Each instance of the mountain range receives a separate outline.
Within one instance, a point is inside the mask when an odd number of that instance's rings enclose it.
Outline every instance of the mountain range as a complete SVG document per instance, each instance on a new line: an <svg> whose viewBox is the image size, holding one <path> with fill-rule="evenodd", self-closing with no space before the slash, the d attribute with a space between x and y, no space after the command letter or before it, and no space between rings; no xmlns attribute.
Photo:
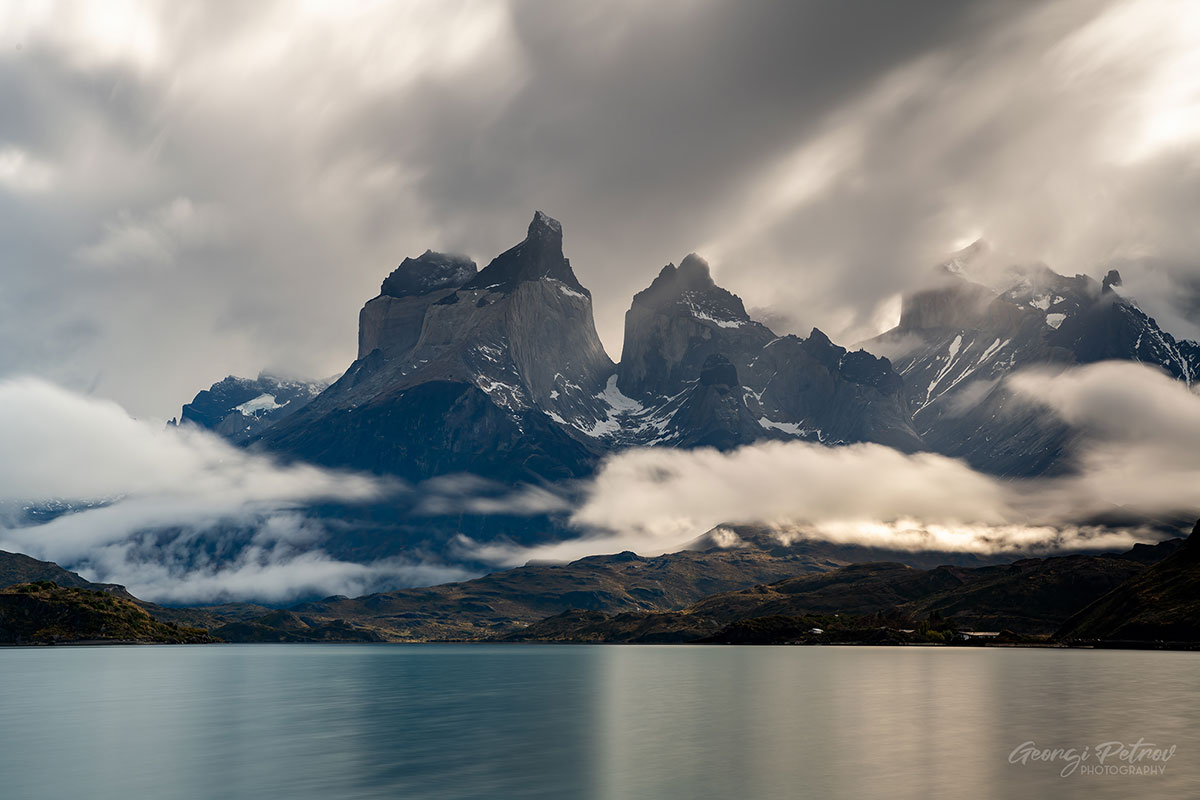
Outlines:
<svg viewBox="0 0 1200 800"><path fill-rule="evenodd" d="M551 481L589 475L602 455L630 446L713 447L723 450L766 439L798 439L831 444L875 442L906 451L927 450L963 458L989 473L1035 475L1061 468L1064 432L1052 426L1032 426L1019 415L993 413L1012 401L1001 379L1020 368L1122 359L1154 364L1189 385L1200 373L1200 344L1172 337L1120 292L1121 275L1111 270L1100 283L1084 274L1066 278L1041 265L1013 270L1011 287L999 293L962 275L979 243L943 266L940 285L905 296L898 326L850 351L814 328L807 337L780 336L748 315L740 298L715 283L707 263L694 253L664 268L630 304L620 362L612 363L595 333L590 292L580 283L563 252L561 224L537 211L523 240L480 270L471 259L430 251L403 261L360 312L357 360L335 381L308 383L271 378L225 378L185 405L179 419L268 450L320 463L421 480L461 470L494 479Z"/></svg>
<svg viewBox="0 0 1200 800"><path fill-rule="evenodd" d="M838 345L817 328L804 337L779 334L748 314L741 299L716 283L706 262L695 253L664 267L630 303L620 362L611 361L595 332L591 296L564 255L561 223L537 211L523 240L480 269L467 257L430 251L402 261L360 312L357 358L337 380L309 384L267 377L223 379L183 407L179 424L197 424L276 457L393 476L415 483L466 475L494 490L530 484L568 495L575 482L593 475L605 456L632 447L731 449L763 440L806 441L831 446L870 441L906 452L929 451L963 459L978 470L1000 476L1038 476L1070 470L1073 432L1050 414L1016 400L1004 377L1029 366L1060 367L1116 358L1153 364L1189 385L1200 372L1200 345L1173 338L1122 293L1120 275L1064 277L1041 265L1012 268L1006 290L996 290L967 278L984 244L968 247L939 268L935 284L905 297L898 326L852 350ZM462 533L479 542L500 537L524 544L570 537L563 514L547 511L517 518L460 509L414 515L412 500L398 499L369 508L316 508L312 513L340 521L328 548L336 555L369 560L415 548L441 553Z"/></svg>
<svg viewBox="0 0 1200 800"><path fill-rule="evenodd" d="M873 441L912 451L921 446L904 405L903 384L886 359L838 347L816 329L809 337L779 336L748 316L740 299L714 283L708 265L695 254L663 268L648 288L636 295L628 314L621 362L613 364L595 332L590 293L579 282L563 253L561 224L538 211L523 240L479 271L469 259L428 251L399 265L361 312L358 357L342 377L297 410L269 424L247 440L252 445L327 466L348 467L417 480L463 471L494 480L547 482L588 476L606 453L633 446L713 447L727 449L765 439L802 439L831 443ZM243 412L230 403L214 430L241 428Z"/></svg>
<svg viewBox="0 0 1200 800"><path fill-rule="evenodd" d="M1002 379L1020 369L1039 366L1058 367L1115 359L1152 364L1190 386L1200 374L1200 346L1191 341L1175 339L1120 292L1122 281L1118 271L1110 270L1099 283L1086 275L1062 276L1041 264L1009 270L1010 287L999 293L964 277L963 270L983 248L979 242L942 267L940 284L905 297L898 326L865 344L870 350L890 354L894 368L904 379L906 406L925 449L966 460L974 468L997 475L1032 476L1062 472L1069 466L1071 431L1041 410L1018 402Z"/></svg>

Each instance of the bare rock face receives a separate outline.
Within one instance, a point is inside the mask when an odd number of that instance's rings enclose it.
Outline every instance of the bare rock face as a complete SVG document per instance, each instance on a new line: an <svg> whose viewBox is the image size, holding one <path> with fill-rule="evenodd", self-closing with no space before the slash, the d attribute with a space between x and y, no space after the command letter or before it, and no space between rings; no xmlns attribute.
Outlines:
<svg viewBox="0 0 1200 800"><path fill-rule="evenodd" d="M677 410L672 414L668 428L673 446L681 447L713 447L723 451L763 439L781 439L788 438L782 431L764 429L746 404L736 366L721 354L714 354L707 357L701 367L698 380L684 391Z"/></svg>
<svg viewBox="0 0 1200 800"><path fill-rule="evenodd" d="M379 349L394 357L402 357L416 345L428 307L439 301L477 275L477 266L469 258L427 251L417 258L407 258L383 282L380 295L369 301L360 312L358 359L365 358L372 350Z"/></svg>
<svg viewBox="0 0 1200 800"><path fill-rule="evenodd" d="M863 352L849 353L815 329L807 340L792 336L780 337L748 315L740 298L714 283L707 263L693 253L677 267L668 264L648 288L636 295L626 318L625 342L618 373L619 390L648 409L642 417L656 422L656 436L648 442L690 446L701 443L726 448L763 439L799 439L831 443L872 441L912 451L920 446L902 399L903 383L888 361ZM696 387L718 386L734 375L738 389L730 398L719 398Z"/></svg>
<svg viewBox="0 0 1200 800"><path fill-rule="evenodd" d="M726 358L718 353L706 358L701 368L699 382L701 386L711 386L729 389L740 387L736 367Z"/></svg>
<svg viewBox="0 0 1200 800"><path fill-rule="evenodd" d="M528 228L527 237L476 274L470 261L430 253L407 261L384 283L384 293L368 302L360 317L359 360L302 415L263 436L263 445L297 453L317 462L422 478L454 470L481 470L506 479L555 479L585 475L599 452L584 432L607 422L610 409L600 397L614 369L595 332L590 293L580 285L562 251L562 225L538 211Z"/></svg>
<svg viewBox="0 0 1200 800"><path fill-rule="evenodd" d="M672 263L665 266L649 287L636 295L626 317L624 346L618 373L618 387L628 396L643 399L672 396L681 391L685 383L696 378L705 359L714 354L721 354L737 366L775 337L768 328L750 319L740 298L715 284L706 261L691 253L676 268Z"/></svg>
<svg viewBox="0 0 1200 800"><path fill-rule="evenodd" d="M590 293L579 283L563 253L562 245L563 235L561 223L537 210L528 228L526 238L519 244L498 256L481 272L463 287L469 289L497 290L505 292L511 291L524 282L535 281L547 278L561 282L573 290L584 294L590 298Z"/></svg>
<svg viewBox="0 0 1200 800"><path fill-rule="evenodd" d="M1113 288L1122 286L1122 278L1118 270L1112 269L1107 273L1102 282L1102 292L1106 293L1112 291Z"/></svg>
<svg viewBox="0 0 1200 800"><path fill-rule="evenodd" d="M417 258L407 258L382 283L381 296L400 298L425 295L440 289L451 289L460 287L476 276L478 272L475 262L466 257L427 250Z"/></svg>

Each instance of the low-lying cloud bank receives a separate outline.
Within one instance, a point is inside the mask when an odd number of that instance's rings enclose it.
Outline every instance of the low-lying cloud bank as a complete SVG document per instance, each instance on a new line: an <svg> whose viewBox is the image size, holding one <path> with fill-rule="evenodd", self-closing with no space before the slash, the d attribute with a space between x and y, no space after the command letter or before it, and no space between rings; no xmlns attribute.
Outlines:
<svg viewBox="0 0 1200 800"><path fill-rule="evenodd" d="M381 499L403 488L398 484L363 475L325 470L303 464L283 465L267 457L236 448L219 437L195 428L163 428L133 419L114 403L77 395L35 378L0 381L0 531L0 548L75 567L93 581L123 583L138 597L169 602L212 602L248 598L279 602L315 594L360 594L389 585L434 583L465 577L463 569L415 560L393 559L366 565L335 560L320 548L327 532L319 521L306 518L296 510L314 501L364 502ZM55 500L68 502L80 509L39 525L28 525L28 511Z"/></svg>
<svg viewBox="0 0 1200 800"><path fill-rule="evenodd" d="M1150 367L1130 362L1106 362L1058 372L1031 371L1012 376L1010 385L1021 398L1059 416L1077 430L1074 448L1077 470L1069 476L1008 482L972 470L964 462L929 453L905 454L873 443L834 448L800 442L767 442L724 453L713 450L641 449L616 454L605 463L571 522L589 533L584 538L533 548L479 546L474 553L495 563L514 564L533 559L560 560L629 549L646 555L667 552L721 523L756 522L775 526L783 537L801 535L843 543L882 547L988 553L1084 548L1122 548L1155 535L1143 529L1112 530L1079 522L1120 509L1147 515L1195 514L1200 504L1200 400L1187 386Z"/></svg>
<svg viewBox="0 0 1200 800"><path fill-rule="evenodd" d="M1148 515L1196 514L1200 499L1200 399L1189 388L1150 367L1126 362L1108 362L1056 372L1028 371L1008 379L1016 395L1059 416L1076 430L1074 473L1053 478L1009 482L976 472L960 461L928 453L906 454L872 443L833 448L802 442L767 442L724 453L713 450L636 449L611 456L593 480L559 495L534 486L513 490L470 476L444 476L410 488L373 477L274 462L200 430L157 428L132 419L112 403L82 397L37 380L0 381L0 503L11 519L0 522L0 547L75 567L93 580L126 584L138 597L176 603L252 599L277 602L333 593L357 595L403 585L426 585L470 577L469 569L419 554L364 564L336 560L322 549L331 532L302 510L314 501L367 502L402 496L415 518L463 513L525 515L569 513L580 538L532 547L458 540L462 561L502 566L630 550L646 555L670 552L721 524L766 524L784 541L802 537L881 548L1011 554L1072 549L1119 549L1157 536L1150 530L1081 524L1116 509ZM96 505L35 525L19 522L25 505L55 498L92 502Z"/></svg>
<svg viewBox="0 0 1200 800"><path fill-rule="evenodd" d="M265 457L235 448L219 437L193 427L161 428L133 419L117 404L76 394L35 378L17 378L0 382L0 488L0 501L27 501L58 497L76 500L105 500L121 496L198 498L217 503L217 508L240 506L249 502L293 502L315 498L370 499L386 492L388 487L375 478L328 471L305 465L280 465Z"/></svg>

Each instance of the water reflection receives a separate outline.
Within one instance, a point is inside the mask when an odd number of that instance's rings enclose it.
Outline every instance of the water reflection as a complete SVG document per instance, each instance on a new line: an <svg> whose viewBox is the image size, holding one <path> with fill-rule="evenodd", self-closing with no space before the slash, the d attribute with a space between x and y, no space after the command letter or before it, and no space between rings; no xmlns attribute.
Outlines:
<svg viewBox="0 0 1200 800"><path fill-rule="evenodd" d="M12 649L0 651L0 702L5 722L0 737L2 797L305 798L668 798L919 797L1188 797L1200 789L1200 741L1199 660L1195 654L988 649L485 646L263 646ZM1179 747L1161 776L1058 775L1059 764L1008 764L1007 755L1024 740L1061 748L1143 737Z"/></svg>

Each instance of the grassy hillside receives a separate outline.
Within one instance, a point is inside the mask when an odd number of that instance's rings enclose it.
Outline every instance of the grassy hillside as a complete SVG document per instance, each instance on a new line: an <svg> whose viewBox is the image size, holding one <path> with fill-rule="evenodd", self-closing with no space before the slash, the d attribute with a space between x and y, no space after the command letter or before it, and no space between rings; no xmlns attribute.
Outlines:
<svg viewBox="0 0 1200 800"><path fill-rule="evenodd" d="M1098 599L1065 622L1056 637L1067 640L1200 642L1200 521L1184 545L1177 552L1142 572Z"/></svg>
<svg viewBox="0 0 1200 800"><path fill-rule="evenodd" d="M675 611L611 613L574 610L538 622L507 635L511 641L637 642L723 641L727 642L814 641L892 641L935 642L945 640L947 630L1010 631L1010 639L1026 636L1048 637L1073 613L1147 569L1146 563L1163 558L1180 546L1178 539L1149 548L1141 547L1124 554L1023 559L1012 564L971 568L944 566L924 571L894 562L856 564L823 573L802 575L745 589L713 595ZM815 637L807 633L814 626L825 632Z"/></svg>
<svg viewBox="0 0 1200 800"><path fill-rule="evenodd" d="M107 592L60 586L48 580L14 585L0 590L0 644L64 644L86 642L205 643L221 641L205 631L157 621L135 603Z"/></svg>

